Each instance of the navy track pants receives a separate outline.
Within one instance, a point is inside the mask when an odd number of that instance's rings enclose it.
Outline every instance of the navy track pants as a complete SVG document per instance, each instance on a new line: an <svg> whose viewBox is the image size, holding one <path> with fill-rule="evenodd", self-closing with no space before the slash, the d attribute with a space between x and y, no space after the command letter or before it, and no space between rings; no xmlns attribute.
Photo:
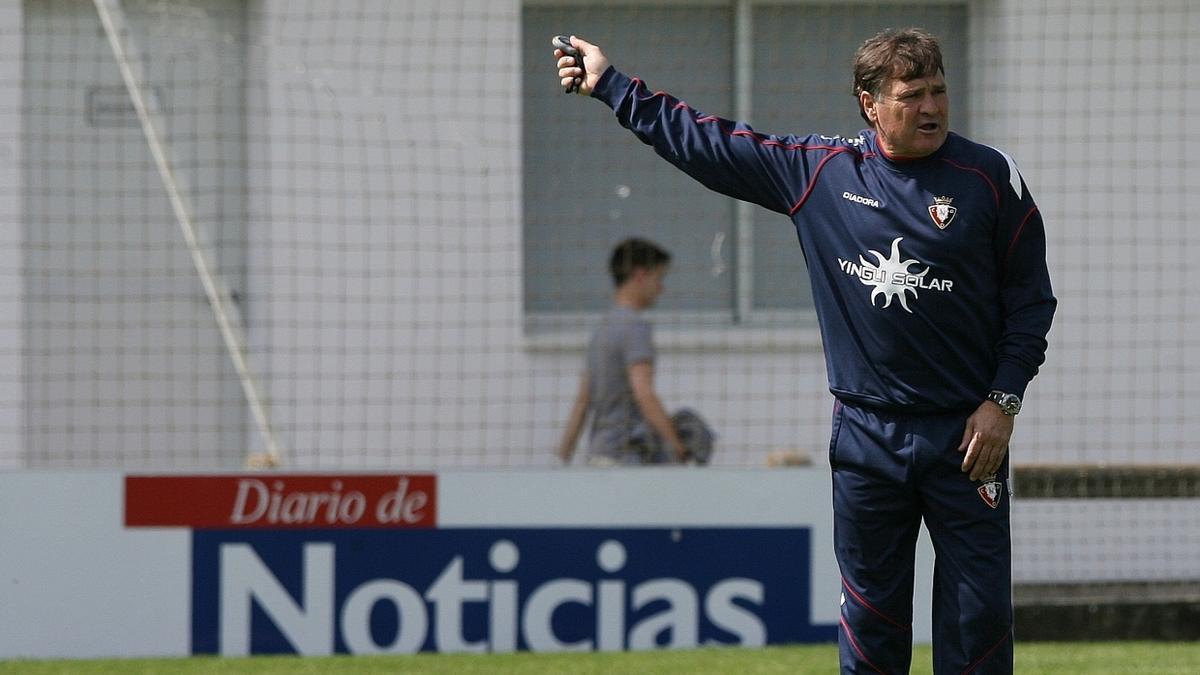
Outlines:
<svg viewBox="0 0 1200 675"><path fill-rule="evenodd" d="M958 451L969 413L911 415L896 413L835 402L830 452L833 481L834 543L843 583L839 648L842 673L909 673L911 661L915 542L923 518L936 551L932 605L934 674L1012 674L1013 665L1010 532L1007 457L995 478L973 482L960 468L964 455Z"/></svg>

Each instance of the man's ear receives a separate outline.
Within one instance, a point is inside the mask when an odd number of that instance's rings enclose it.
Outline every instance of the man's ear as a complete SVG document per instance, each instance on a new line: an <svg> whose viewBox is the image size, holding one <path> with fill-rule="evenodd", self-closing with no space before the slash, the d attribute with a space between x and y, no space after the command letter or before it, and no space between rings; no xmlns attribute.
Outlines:
<svg viewBox="0 0 1200 675"><path fill-rule="evenodd" d="M877 121L877 113L875 105L875 100L871 93L867 91L863 91L859 93L860 104L864 113L873 127Z"/></svg>

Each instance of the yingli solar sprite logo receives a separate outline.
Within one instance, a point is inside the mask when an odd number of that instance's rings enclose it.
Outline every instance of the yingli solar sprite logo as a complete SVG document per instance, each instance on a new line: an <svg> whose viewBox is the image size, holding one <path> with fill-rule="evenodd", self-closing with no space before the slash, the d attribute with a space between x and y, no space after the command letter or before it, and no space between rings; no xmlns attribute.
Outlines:
<svg viewBox="0 0 1200 675"><path fill-rule="evenodd" d="M253 528L285 529L342 528L419 528L435 526L437 509L436 477L432 475L248 475L244 476L127 476L125 480L125 525L130 527Z"/></svg>

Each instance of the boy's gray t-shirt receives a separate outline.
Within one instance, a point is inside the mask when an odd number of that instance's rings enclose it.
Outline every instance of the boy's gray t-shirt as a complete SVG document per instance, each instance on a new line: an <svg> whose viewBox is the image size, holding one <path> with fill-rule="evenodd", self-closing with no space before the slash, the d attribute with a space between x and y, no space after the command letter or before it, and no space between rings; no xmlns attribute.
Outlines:
<svg viewBox="0 0 1200 675"><path fill-rule="evenodd" d="M634 399L627 372L633 364L644 361L653 363L655 356L650 322L638 312L626 307L614 306L593 333L588 347L587 362L593 419L589 443L589 454L622 462L634 459L626 456L631 432L643 419Z"/></svg>

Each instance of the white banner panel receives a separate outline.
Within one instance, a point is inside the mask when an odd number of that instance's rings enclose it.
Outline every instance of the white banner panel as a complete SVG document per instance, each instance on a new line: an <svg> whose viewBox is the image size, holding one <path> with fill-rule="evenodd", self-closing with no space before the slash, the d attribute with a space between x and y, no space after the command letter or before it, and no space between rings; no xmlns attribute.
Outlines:
<svg viewBox="0 0 1200 675"><path fill-rule="evenodd" d="M596 470L456 471L433 474L280 474L128 475L112 472L0 472L0 658L279 653L404 653L417 651L620 650L835 640L840 582L833 556L829 474L822 468L758 470L690 467ZM928 641L932 554L924 536L918 554L916 640Z"/></svg>

